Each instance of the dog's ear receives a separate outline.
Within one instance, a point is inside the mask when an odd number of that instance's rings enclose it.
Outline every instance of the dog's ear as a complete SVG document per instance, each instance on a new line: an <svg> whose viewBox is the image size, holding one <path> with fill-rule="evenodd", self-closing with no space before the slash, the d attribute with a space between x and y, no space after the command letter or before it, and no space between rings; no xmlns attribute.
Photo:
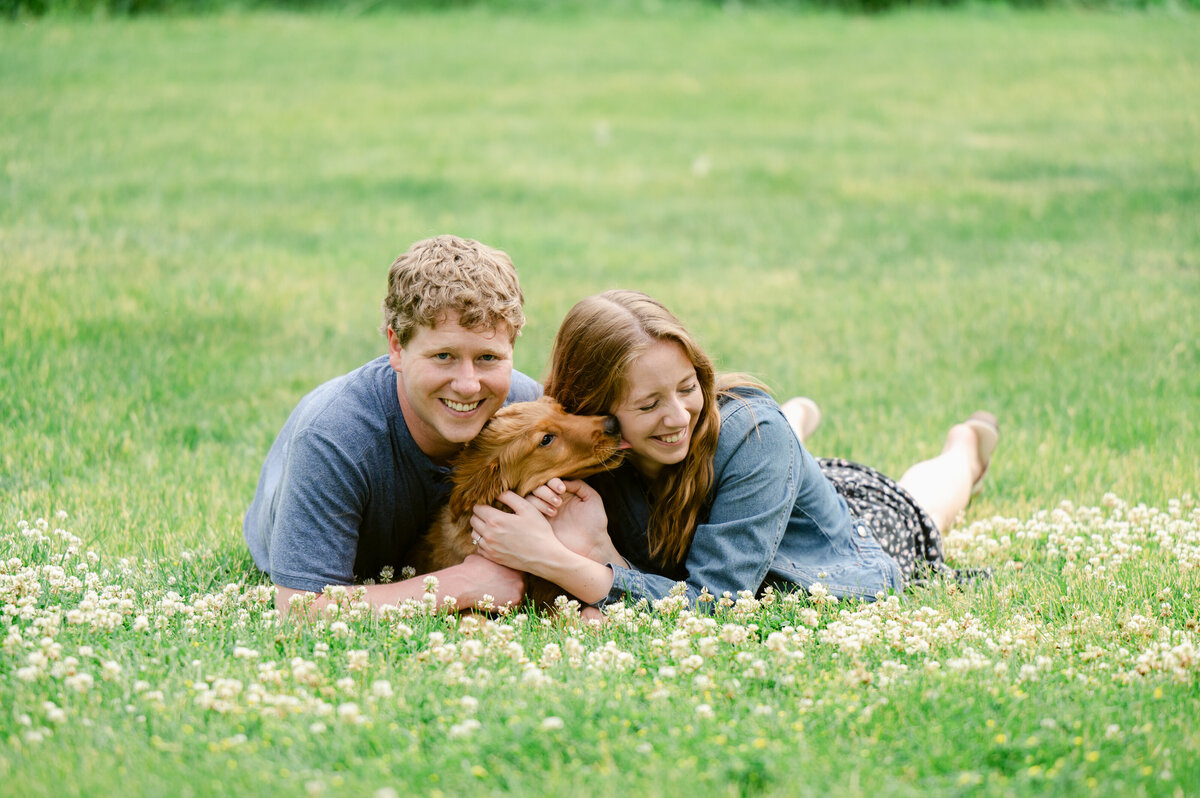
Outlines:
<svg viewBox="0 0 1200 798"><path fill-rule="evenodd" d="M476 458L472 463L468 457L468 462L459 462L456 468L454 479L455 484L449 500L449 505L452 516L456 518L470 512L475 504L491 504L506 488L503 481L501 465L497 459Z"/></svg>

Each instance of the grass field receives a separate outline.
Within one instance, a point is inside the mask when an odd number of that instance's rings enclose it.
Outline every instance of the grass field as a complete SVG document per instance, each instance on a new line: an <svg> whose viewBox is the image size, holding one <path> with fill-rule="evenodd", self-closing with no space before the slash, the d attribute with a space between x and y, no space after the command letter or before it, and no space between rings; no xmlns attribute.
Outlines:
<svg viewBox="0 0 1200 798"><path fill-rule="evenodd" d="M666 7L667 11L501 15L475 9L401 16L253 15L123 21L56 20L0 26L0 795L493 793L1186 795L1200 792L1200 660L1195 643L1200 601L1200 146L1200 21L1193 15L1028 14L988 9L875 17ZM348 603L341 622L300 629L276 626L239 532L263 456L290 409L308 389L384 351L378 317L388 263L414 240L447 231L508 250L521 273L530 321L517 349L518 368L540 377L558 319L579 296L613 286L642 288L669 303L727 369L753 372L783 396L803 392L820 400L827 418L810 447L896 472L938 450L946 427L981 406L998 413L1005 434L986 489L948 544L955 563L993 565L997 578L969 591L936 588L865 608L783 600L722 608L714 625L671 606L626 614L599 630L517 615L473 627L411 606L402 617L371 619Z"/></svg>

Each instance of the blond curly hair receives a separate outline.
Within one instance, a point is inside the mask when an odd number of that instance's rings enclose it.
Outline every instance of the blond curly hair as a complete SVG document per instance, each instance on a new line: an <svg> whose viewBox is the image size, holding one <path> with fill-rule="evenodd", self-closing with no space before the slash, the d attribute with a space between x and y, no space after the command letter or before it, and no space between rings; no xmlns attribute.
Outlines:
<svg viewBox="0 0 1200 798"><path fill-rule="evenodd" d="M401 347L410 341L418 326L434 327L447 311L456 312L462 327L472 330L496 328L502 322L509 326L512 341L518 336L525 323L523 296L513 262L506 253L473 240L451 235L441 235L417 242L391 264L388 276L388 291L382 306L384 321L380 331L393 330Z"/></svg>

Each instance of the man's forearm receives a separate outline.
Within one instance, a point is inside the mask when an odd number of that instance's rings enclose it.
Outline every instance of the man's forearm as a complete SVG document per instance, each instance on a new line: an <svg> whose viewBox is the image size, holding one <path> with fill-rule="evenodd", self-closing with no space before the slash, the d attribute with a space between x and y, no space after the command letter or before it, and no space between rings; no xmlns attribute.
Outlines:
<svg viewBox="0 0 1200 798"><path fill-rule="evenodd" d="M364 591L363 598L374 608L397 605L407 600L422 600L427 593L426 581L430 576L438 579L434 594L440 607L447 597L452 598L459 609L472 608L489 598L498 606L519 601L523 595L523 577L519 573L495 564L473 554L466 562L425 575L420 575L396 583L359 586L346 586L348 592ZM276 606L281 615L288 616L292 610L292 597L298 595L312 596L310 617L314 617L325 609L332 601L328 596L276 585Z"/></svg>

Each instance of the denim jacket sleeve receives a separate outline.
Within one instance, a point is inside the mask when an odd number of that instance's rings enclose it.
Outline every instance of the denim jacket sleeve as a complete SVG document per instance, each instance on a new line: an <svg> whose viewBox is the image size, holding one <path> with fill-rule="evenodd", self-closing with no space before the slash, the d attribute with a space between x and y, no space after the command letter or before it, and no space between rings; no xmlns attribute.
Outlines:
<svg viewBox="0 0 1200 798"><path fill-rule="evenodd" d="M733 400L724 406L720 436L714 463L714 492L707 522L698 525L685 564L687 597L694 604L704 587L718 599L726 590L735 595L739 590L759 591L786 532L805 464L798 441L774 402L765 397L761 399ZM653 601L665 597L677 581L668 577L610 563L615 575L611 593L602 603L619 600L628 595Z"/></svg>

